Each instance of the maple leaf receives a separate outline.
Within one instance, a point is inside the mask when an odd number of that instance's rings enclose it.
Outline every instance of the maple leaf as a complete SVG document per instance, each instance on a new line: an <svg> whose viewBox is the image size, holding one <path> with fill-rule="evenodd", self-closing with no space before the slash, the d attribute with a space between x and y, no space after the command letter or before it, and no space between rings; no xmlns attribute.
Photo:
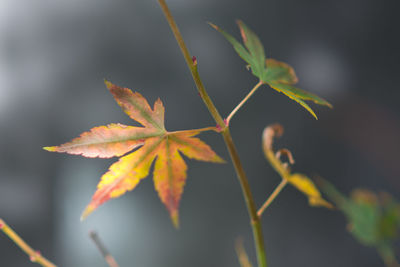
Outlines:
<svg viewBox="0 0 400 267"><path fill-rule="evenodd" d="M318 119L314 112L305 101L312 101L320 105L324 105L333 108L330 103L314 94L308 92L294 86L292 86L298 82L298 79L293 68L287 64L271 58L266 58L263 46L256 34L245 24L241 20L237 21L243 41L244 46L231 35L226 32L219 27L211 23L208 23L223 35L232 45L234 49L244 61L248 63L253 75L259 78L262 83L268 85L275 90L284 94L297 102L307 110L313 116Z"/></svg>
<svg viewBox="0 0 400 267"><path fill-rule="evenodd" d="M286 149L281 149L275 154L272 147L274 137L280 137L283 133L283 127L279 124L274 124L265 128L264 130L262 139L263 143L263 150L265 155L267 159L275 170L280 174L281 178L286 180L300 191L306 195L311 206L323 206L327 208L333 208L332 204L322 198L321 194L312 180L303 174L297 173L292 174L289 167L287 163L283 163L280 159L282 154L286 154L289 159L289 163L293 165L294 161L292 155L290 151Z"/></svg>
<svg viewBox="0 0 400 267"><path fill-rule="evenodd" d="M198 160L220 163L224 162L209 146L199 139L194 137L203 131L216 129L214 127L192 130L169 132L164 128L164 107L160 99L156 99L153 110L145 99L139 92L133 92L129 89L120 87L105 80L105 84L125 113L134 120L140 123L144 127L129 126L118 124L112 124L96 127L67 143L58 146L44 147L44 149L53 152L63 152L71 154L77 154L87 157L94 157L107 158L123 155L132 150L138 148L133 152L122 157L115 163L111 165L108 171L102 176L90 203L82 214L82 219L86 218L93 211L111 198L116 198L129 191L133 190L141 180L148 176L151 165L155 160L154 172L153 172L155 188L161 200L169 211L173 223L177 228L179 223L178 214L178 208L186 178L187 166L180 153L190 158Z"/></svg>
<svg viewBox="0 0 400 267"><path fill-rule="evenodd" d="M399 242L400 224L400 204L396 199L386 192L381 192L377 194L369 190L357 188L350 193L350 197L345 196L340 192L330 183L324 179L320 178L317 180L328 197L333 201L341 212L346 216L349 223L347 229L361 244L376 248L387 266L400 266L396 259L396 249L395 244Z"/></svg>

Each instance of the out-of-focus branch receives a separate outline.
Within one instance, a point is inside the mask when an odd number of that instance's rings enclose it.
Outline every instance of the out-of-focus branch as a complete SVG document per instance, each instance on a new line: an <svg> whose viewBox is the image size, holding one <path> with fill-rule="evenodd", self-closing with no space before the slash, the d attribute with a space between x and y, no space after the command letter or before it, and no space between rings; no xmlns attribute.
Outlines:
<svg viewBox="0 0 400 267"><path fill-rule="evenodd" d="M42 256L40 252L33 249L10 227L1 219L0 220L0 230L1 230L18 246L29 256L31 261L39 264L45 267L55 267L57 266Z"/></svg>
<svg viewBox="0 0 400 267"><path fill-rule="evenodd" d="M251 264L244 247L242 238L238 238L235 243L235 248L238 258L241 267L252 267L252 264Z"/></svg>
<svg viewBox="0 0 400 267"><path fill-rule="evenodd" d="M119 267L118 263L117 263L113 257L109 252L98 236L97 232L93 231L90 231L89 234L90 237L93 241L109 266L112 267Z"/></svg>

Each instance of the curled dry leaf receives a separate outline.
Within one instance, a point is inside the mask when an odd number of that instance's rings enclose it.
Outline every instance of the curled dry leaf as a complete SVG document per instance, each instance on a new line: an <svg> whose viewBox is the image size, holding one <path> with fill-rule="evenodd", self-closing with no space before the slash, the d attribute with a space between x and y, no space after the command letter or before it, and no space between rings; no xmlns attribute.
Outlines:
<svg viewBox="0 0 400 267"><path fill-rule="evenodd" d="M289 162L292 166L295 162L294 159L290 150L286 149L281 149L277 151L275 155L277 159L278 158L279 160L284 154L288 159Z"/></svg>
<svg viewBox="0 0 400 267"><path fill-rule="evenodd" d="M293 164L294 160L292 154L289 150L285 149L279 150L277 154L273 151L273 142L275 137L280 137L283 133L283 127L279 124L274 124L265 128L263 134L262 138L263 148L264 153L267 159L270 163L273 168L280 174L281 178L286 180L300 191L306 195L311 206L322 206L328 208L333 208L332 204L322 198L321 194L314 183L310 178L303 174L297 173L292 174L290 168L284 163L280 159L280 157L283 153L287 155L289 160L289 163Z"/></svg>
<svg viewBox="0 0 400 267"><path fill-rule="evenodd" d="M43 149L54 152L63 152L71 154L77 154L87 157L97 157L106 158L123 155L136 148L136 150L122 157L115 163L110 166L109 171L102 176L90 203L82 214L82 220L98 207L111 198L116 198L135 188L141 180L148 176L151 165L155 160L154 175L154 184L161 200L169 211L173 223L177 228L179 223L178 214L178 208L186 178L187 166L181 155L182 153L189 158L218 163L224 162L209 146L195 136L202 132L213 128L172 132L165 131L164 122L164 106L159 98L152 109L146 100L142 95L127 88L123 88L106 81L106 86L112 94L125 113L134 120L140 123L144 127L128 126L118 124L96 127L69 142L58 146L47 147Z"/></svg>

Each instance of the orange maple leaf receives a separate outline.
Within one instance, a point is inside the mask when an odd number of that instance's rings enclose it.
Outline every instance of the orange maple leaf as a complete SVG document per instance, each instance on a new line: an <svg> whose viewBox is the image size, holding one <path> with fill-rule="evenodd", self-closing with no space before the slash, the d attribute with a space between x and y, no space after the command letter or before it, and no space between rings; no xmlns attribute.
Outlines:
<svg viewBox="0 0 400 267"><path fill-rule="evenodd" d="M102 176L91 201L84 211L81 218L84 219L98 207L111 198L116 198L128 191L133 190L142 179L148 176L152 162L156 159L153 175L155 186L161 200L165 205L169 212L174 225L179 226L178 208L186 178L187 165L179 152L190 158L205 161L221 163L225 162L206 144L194 136L203 131L214 130L214 127L192 130L169 132L164 128L164 107L160 99L155 102L152 110L145 98L137 92L133 92L129 89L120 87L106 81L105 84L125 113L145 127L128 126L120 124L112 124L96 127L67 143L58 146L44 147L44 149L53 152L63 152L71 154L77 154L87 157L95 157L108 158L122 155L138 147L135 151L122 157L115 163L111 165L108 171Z"/></svg>

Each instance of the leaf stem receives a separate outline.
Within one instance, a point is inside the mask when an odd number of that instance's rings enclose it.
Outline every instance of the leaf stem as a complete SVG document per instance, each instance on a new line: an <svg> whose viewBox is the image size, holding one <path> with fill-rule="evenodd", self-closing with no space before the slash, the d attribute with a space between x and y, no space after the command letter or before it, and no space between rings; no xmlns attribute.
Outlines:
<svg viewBox="0 0 400 267"><path fill-rule="evenodd" d="M248 181L237 151L232 139L229 129L210 98L207 93L201 80L197 68L197 60L192 60L189 53L182 36L170 12L165 0L158 0L164 14L177 41L196 85L199 93L209 111L219 127L221 128L221 133L223 137L233 163L238 178L240 183L247 208L251 221L251 225L253 230L253 234L256 248L258 264L259 267L267 267L263 236L260 218L257 214L257 210L250 188Z"/></svg>
<svg viewBox="0 0 400 267"><path fill-rule="evenodd" d="M229 125L231 119L235 114L247 101L257 90L262 84L263 86L263 82L260 80L246 96L232 111L228 116L226 119L226 124Z"/></svg>
<svg viewBox="0 0 400 267"><path fill-rule="evenodd" d="M90 231L89 234L90 237L95 244L98 249L105 260L110 267L119 267L119 266L114 258L109 252L99 237L96 231Z"/></svg>
<svg viewBox="0 0 400 267"><path fill-rule="evenodd" d="M286 185L288 182L288 180L286 179L282 179L282 180L278 186L277 186L273 192L268 198L259 210L258 210L257 214L260 218L261 217L263 213L269 206L279 194Z"/></svg>
<svg viewBox="0 0 400 267"><path fill-rule="evenodd" d="M196 132L213 131L218 132L218 133L222 131L218 128L214 126L210 126L210 127L199 128L197 129L185 130L181 130L168 132L168 134L173 134L185 132L187 133L188 132Z"/></svg>
<svg viewBox="0 0 400 267"><path fill-rule="evenodd" d="M33 249L10 227L1 219L0 220L0 229L22 250L29 256L31 261L39 264L45 267L55 267L57 266L42 256L40 252Z"/></svg>

